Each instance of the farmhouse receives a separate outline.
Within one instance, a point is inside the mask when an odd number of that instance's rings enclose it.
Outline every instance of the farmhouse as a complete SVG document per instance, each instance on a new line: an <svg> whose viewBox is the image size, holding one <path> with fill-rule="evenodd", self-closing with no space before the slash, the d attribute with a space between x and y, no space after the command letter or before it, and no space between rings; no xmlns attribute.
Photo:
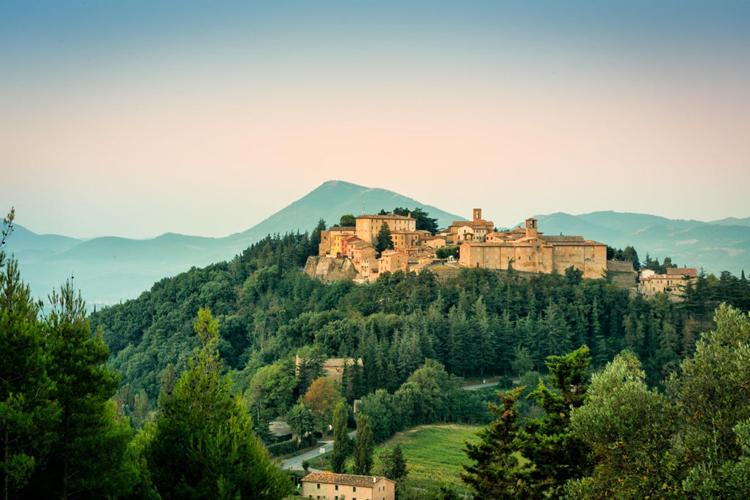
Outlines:
<svg viewBox="0 0 750 500"><path fill-rule="evenodd" d="M697 282L697 270L694 268L678 268L667 268L665 274L657 274L653 270L645 269L641 271L640 276L639 290L643 295L652 297L660 293L664 293L673 301L679 301L684 300L684 290L689 284Z"/></svg>
<svg viewBox="0 0 750 500"><path fill-rule="evenodd" d="M304 498L335 500L343 499L350 500L395 500L395 482L382 476L371 476L347 474L340 474L329 472L311 472L301 480L302 489L301 494Z"/></svg>

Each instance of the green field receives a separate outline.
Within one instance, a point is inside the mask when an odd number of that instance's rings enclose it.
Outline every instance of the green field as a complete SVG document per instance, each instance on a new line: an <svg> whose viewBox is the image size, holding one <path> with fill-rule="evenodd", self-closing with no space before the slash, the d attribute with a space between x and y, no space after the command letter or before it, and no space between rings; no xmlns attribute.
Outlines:
<svg viewBox="0 0 750 500"><path fill-rule="evenodd" d="M467 464L468 460L463 450L466 441L478 441L476 433L482 427L454 424L418 426L396 434L386 442L375 448L373 474L379 474L381 469L379 455L385 448L400 444L407 463L408 476L404 486L413 492L408 498L419 497L419 492L436 490L446 485L458 493L469 492L460 478L463 464ZM317 469L330 470L330 452L310 460L310 466ZM346 465L350 470L353 466L351 457Z"/></svg>
<svg viewBox="0 0 750 500"><path fill-rule="evenodd" d="M377 447L375 454L375 471L379 470L379 453L386 447L400 444L407 462L408 472L406 487L430 490L438 488L442 485L449 486L458 492L465 492L466 488L460 478L460 473L463 469L461 465L469 463L463 450L465 441L477 441L476 432L481 428L476 426L449 424L419 426L397 434L384 444Z"/></svg>

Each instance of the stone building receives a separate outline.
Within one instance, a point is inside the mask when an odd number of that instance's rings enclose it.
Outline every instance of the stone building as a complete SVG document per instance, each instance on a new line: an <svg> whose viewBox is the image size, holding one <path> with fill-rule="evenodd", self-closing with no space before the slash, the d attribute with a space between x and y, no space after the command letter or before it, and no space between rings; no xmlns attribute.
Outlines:
<svg viewBox="0 0 750 500"><path fill-rule="evenodd" d="M332 500L395 500L395 482L383 476L370 476L347 474L340 474L329 472L310 472L301 481L301 496L305 498Z"/></svg>
<svg viewBox="0 0 750 500"><path fill-rule="evenodd" d="M319 255L321 256L330 255L335 257L341 255L341 242L342 238L356 235L356 227L348 227L332 226L330 229L321 231L319 249Z"/></svg>
<svg viewBox="0 0 750 500"><path fill-rule="evenodd" d="M448 241L453 244L459 244L465 241L476 241L483 242L488 234L494 231L494 222L482 219L482 208L473 208L472 220L468 221L454 221L449 227L446 232Z"/></svg>
<svg viewBox="0 0 750 500"><path fill-rule="evenodd" d="M517 230L487 233L485 241L465 241L460 248L459 264L464 267L476 267L505 270L511 267L515 270L534 273L550 273L555 272L563 273L568 267L574 267L582 272L585 278L603 278L607 268L606 244L588 240L580 236L544 236L538 230L536 218L528 218L523 233Z"/></svg>
<svg viewBox="0 0 750 500"><path fill-rule="evenodd" d="M387 224L391 233L416 233L416 219L409 217L390 214L384 215L361 215L356 218L356 235L365 242L372 244L376 241L377 236L384 224Z"/></svg>
<svg viewBox="0 0 750 500"><path fill-rule="evenodd" d="M391 231L391 237L395 250L404 251L408 251L413 248L416 248L420 246L420 234L415 231L411 232L405 231Z"/></svg>
<svg viewBox="0 0 750 500"><path fill-rule="evenodd" d="M385 250L381 255L381 257L378 262L379 273L389 272L394 273L398 271L407 272L409 267L409 258L406 252L395 250Z"/></svg>
<svg viewBox="0 0 750 500"><path fill-rule="evenodd" d="M676 301L680 301L684 299L684 291L688 284L697 282L697 270L694 268L667 268L665 274L658 274L651 270L645 269L640 272L638 291L643 295L652 297L658 294L663 293L669 296L670 300Z"/></svg>
<svg viewBox="0 0 750 500"><path fill-rule="evenodd" d="M339 382L342 380L345 366L363 365L363 359L345 358L328 358L322 363L323 376ZM295 372L298 377L299 375L303 360L300 356L295 356Z"/></svg>
<svg viewBox="0 0 750 500"><path fill-rule="evenodd" d="M347 240L346 250L344 255L351 260L355 268L362 277L367 278L370 274L377 273L378 266L377 263L376 252L373 246L355 237L357 241Z"/></svg>
<svg viewBox="0 0 750 500"><path fill-rule="evenodd" d="M606 245L577 236L546 236L538 230L536 218L528 218L524 226L505 231L495 231L494 222L483 219L481 208L474 208L470 221L454 221L448 228L436 235L423 230L416 230L416 220L411 217L392 214L356 216L356 227L333 227L321 233L320 257L348 260L357 272L355 279L358 283L376 280L380 273L402 271L420 271L431 266L434 262L436 249L450 244L461 244L459 265L465 267L476 267L505 270L510 267L520 271L536 273L564 272L570 266L580 270L585 278L603 278L607 269ZM379 232L386 223L389 227L394 248L383 252L380 258L376 259L374 245Z"/></svg>

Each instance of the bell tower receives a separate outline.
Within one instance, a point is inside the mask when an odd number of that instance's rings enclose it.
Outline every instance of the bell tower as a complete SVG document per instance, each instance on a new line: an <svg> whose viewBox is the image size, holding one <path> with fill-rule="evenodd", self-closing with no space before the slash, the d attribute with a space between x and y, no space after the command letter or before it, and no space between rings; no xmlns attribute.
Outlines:
<svg viewBox="0 0 750 500"><path fill-rule="evenodd" d="M528 218L525 222L526 238L535 238L538 236L537 223L537 219L533 218Z"/></svg>
<svg viewBox="0 0 750 500"><path fill-rule="evenodd" d="M473 211L473 220L476 221L481 220L482 218L482 209L480 208L474 208Z"/></svg>

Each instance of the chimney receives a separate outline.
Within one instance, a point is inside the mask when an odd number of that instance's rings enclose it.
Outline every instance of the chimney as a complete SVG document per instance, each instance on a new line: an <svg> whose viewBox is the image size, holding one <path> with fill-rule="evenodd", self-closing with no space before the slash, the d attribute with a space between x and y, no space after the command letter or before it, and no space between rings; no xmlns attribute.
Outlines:
<svg viewBox="0 0 750 500"><path fill-rule="evenodd" d="M481 220L482 218L482 209L480 208L474 208L473 211L473 219L474 221Z"/></svg>

